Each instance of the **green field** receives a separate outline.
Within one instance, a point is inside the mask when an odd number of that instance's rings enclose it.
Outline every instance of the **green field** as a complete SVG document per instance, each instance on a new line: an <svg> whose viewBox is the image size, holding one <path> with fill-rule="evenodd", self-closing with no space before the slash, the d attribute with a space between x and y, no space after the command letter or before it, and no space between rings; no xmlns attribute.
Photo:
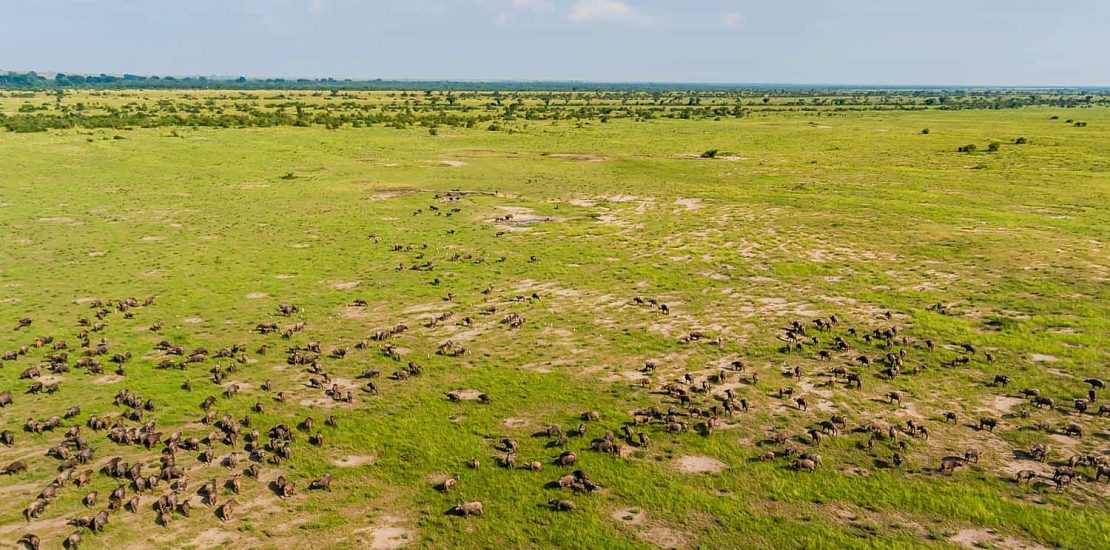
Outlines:
<svg viewBox="0 0 1110 550"><path fill-rule="evenodd" d="M213 444L216 462L201 464L198 451L176 450L176 464L186 469L192 512L161 525L152 506L171 483L144 492L138 513L114 510L103 532L83 531L84 548L288 548L299 543L330 548L907 548L1110 548L1110 486L1089 463L1077 466L1078 480L1057 491L1053 469L1077 455L1109 457L1110 418L1095 414L1110 396L1103 392L1084 414L1072 402L1088 396L1087 378L1110 376L1110 108L916 109L803 110L789 97L706 100L744 108L744 114L589 110L568 97L558 117L512 117L483 97L462 98L457 117L384 118L361 124L342 117L259 124L121 120L117 107L196 104L212 112L274 111L263 99L216 92L98 92L0 96L0 113L10 116L82 103L117 122L83 120L50 131L0 133L0 352L18 352L0 368L0 391L11 390L14 404L0 409L0 429L14 432L14 445L0 448L0 467L21 459L29 469L0 479L0 547L33 532L51 549L76 529L66 521L105 509L117 485L133 496L132 482L99 472L116 455L156 475L164 445L118 445L85 424L92 414L132 428L154 419L158 433L201 438L218 429L202 424L201 402L211 394L217 414L249 419L262 438L279 422L295 428L291 459L275 465L266 451L258 479L244 475L238 496L222 484L251 463L242 445ZM60 460L45 455L75 426L94 452L87 486L64 483L39 517L26 522L23 511L59 472ZM319 374L287 363L287 347L320 343ZM221 487L215 503L237 502L234 518L221 522L197 493L212 478ZM103 374L77 367L84 327L93 348L104 338ZM700 412L723 406L726 389L751 404L748 412L720 413L710 433ZM136 422L112 398L124 388L154 403ZM549 486L578 468L601 488L589 494ZM206 360L187 364L154 348L163 339L186 350L208 347ZM68 344L67 372L50 372L45 335ZM92 302L156 296L153 305L109 310L101 322ZM977 448L982 458L947 475L936 471L942 459ZM806 432L837 414L847 425L815 446ZM815 473L794 470L785 447L823 457ZM307 383L324 373L354 400L340 403ZM24 428L75 406L82 411L41 435ZM588 410L599 414L561 447L543 432L548 425L573 433ZM445 513L459 501L482 501L483 517L459 517ZM258 323L299 324L289 338L253 331ZM386 106L396 96L362 91L346 100ZM519 443L515 469L501 465L503 437ZM1020 392L1030 387L1055 400L1055 409L1038 408ZM270 485L280 474L296 485L295 495L280 499ZM792 320L806 327L797 351L783 340ZM634 413L676 407L673 432L660 419ZM887 377L885 355L905 349L900 374ZM384 341L359 342L403 322L409 329ZM860 390L831 375L837 366L862 377ZM590 449L611 430L620 454ZM1051 446L1044 463L1025 455L1037 443ZM359 375L370 368L380 370L372 395ZM621 434L624 425L651 438L645 447ZM574 467L553 463L565 447L578 455ZM551 499L573 500L576 512L551 511ZM328 95L300 93L314 114ZM308 490L309 482L331 474L331 490ZM905 422L927 426L929 438L910 436ZM993 432L975 428L984 415L999 419ZM539 108L550 100L525 94L521 104ZM1014 483L1020 469L1038 473L1030 484ZM122 375L108 358L130 352ZM862 425L881 428L871 450ZM57 392L25 393L36 379ZM221 359L216 351L239 344L246 350ZM423 373L395 381L411 361ZM436 485L453 475L458 484L445 494ZM1082 438L1063 433L1069 422L1082 426ZM282 303L299 305L298 314L278 315ZM93 508L80 502L92 490L100 494ZM239 459L234 469L219 465L233 451ZM412 105L426 105L430 96L412 93ZM863 338L894 327L894 338ZM635 298L667 304L668 313Z"/></svg>

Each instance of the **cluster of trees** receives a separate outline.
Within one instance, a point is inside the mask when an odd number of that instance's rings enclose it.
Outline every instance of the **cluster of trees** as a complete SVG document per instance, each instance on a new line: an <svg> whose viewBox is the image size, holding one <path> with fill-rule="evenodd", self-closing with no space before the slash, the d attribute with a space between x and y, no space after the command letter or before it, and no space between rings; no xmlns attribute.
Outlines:
<svg viewBox="0 0 1110 550"><path fill-rule="evenodd" d="M761 88L667 90L659 89L523 90L503 89L405 89L376 92L356 89L320 88L338 82L330 79L305 81L312 89L194 91L212 83L254 85L266 82L241 78L232 80L176 79L171 77L55 75L51 79L32 73L0 73L0 100L7 106L0 110L0 125L10 131L27 132L76 127L109 128L168 126L248 127L321 125L330 128L384 125L398 128L447 126L512 130L514 121L572 121L582 124L624 120L647 121L661 119L719 120L769 112L807 112L817 116L849 111L947 109L993 109L1043 105L1081 108L1110 102L1110 94L1067 92L1037 93L1015 90L971 90L964 93L940 90ZM151 83L190 90L177 93L156 93L129 89L150 87Z"/></svg>

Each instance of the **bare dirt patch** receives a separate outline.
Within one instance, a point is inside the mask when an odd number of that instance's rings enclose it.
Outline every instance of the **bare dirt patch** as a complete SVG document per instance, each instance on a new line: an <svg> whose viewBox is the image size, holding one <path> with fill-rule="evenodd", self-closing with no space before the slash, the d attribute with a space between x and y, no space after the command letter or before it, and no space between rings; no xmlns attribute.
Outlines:
<svg viewBox="0 0 1110 550"><path fill-rule="evenodd" d="M365 308L356 306L346 306L341 310L340 316L347 319L362 319L368 317L368 314Z"/></svg>
<svg viewBox="0 0 1110 550"><path fill-rule="evenodd" d="M1035 353L1030 355L1030 360L1033 362L1041 362L1054 363L1059 361L1058 357L1052 355Z"/></svg>
<svg viewBox="0 0 1110 550"><path fill-rule="evenodd" d="M384 515L377 518L374 526L356 530L355 533L359 535L369 535L369 540L362 541L369 544L369 548L376 550L388 550L402 547L416 540L416 533L402 524L406 522L405 518L389 515Z"/></svg>
<svg viewBox="0 0 1110 550"><path fill-rule="evenodd" d="M529 426L531 423L530 419L515 417L511 417L503 420L503 425L509 428L521 428Z"/></svg>
<svg viewBox="0 0 1110 550"><path fill-rule="evenodd" d="M544 156L567 159L571 160L587 162L601 162L609 160L609 158L601 155L593 154L571 153L551 153Z"/></svg>
<svg viewBox="0 0 1110 550"><path fill-rule="evenodd" d="M705 473L714 474L719 473L728 468L727 464L713 457L694 455L686 455L672 461L674 465L681 473L690 474L696 474Z"/></svg>
<svg viewBox="0 0 1110 550"><path fill-rule="evenodd" d="M384 201L413 194L419 192L419 190L414 188L402 188L398 189L382 190L369 195L369 200L374 201Z"/></svg>
<svg viewBox="0 0 1110 550"><path fill-rule="evenodd" d="M104 375L96 378L92 380L92 384L102 385L106 385L119 383L124 381L124 377L117 375Z"/></svg>
<svg viewBox="0 0 1110 550"><path fill-rule="evenodd" d="M251 292L244 295L248 299L260 299L264 298L269 297L269 294L264 292Z"/></svg>
<svg viewBox="0 0 1110 550"><path fill-rule="evenodd" d="M151 235L149 236L143 236L140 240L147 242L156 242L165 240L165 236Z"/></svg>
<svg viewBox="0 0 1110 550"><path fill-rule="evenodd" d="M612 512L611 516L613 519L629 525L638 525L643 523L646 518L646 514L642 510L635 508L622 508Z"/></svg>
<svg viewBox="0 0 1110 550"><path fill-rule="evenodd" d="M686 547L688 542L688 538L686 534L666 527L654 527L644 530L638 534L641 539L655 546L665 549L677 549Z"/></svg>
<svg viewBox="0 0 1110 550"><path fill-rule="evenodd" d="M443 160L440 164L450 167L460 167L468 165L466 162L454 160Z"/></svg>
<svg viewBox="0 0 1110 550"><path fill-rule="evenodd" d="M462 390L458 390L451 392L460 400L478 400L483 393L479 390L471 389L466 389Z"/></svg>
<svg viewBox="0 0 1110 550"><path fill-rule="evenodd" d="M333 460L333 464L339 467L349 468L361 466L374 463L375 458L373 455L347 455Z"/></svg>
<svg viewBox="0 0 1110 550"><path fill-rule="evenodd" d="M340 407L342 403L329 397L317 397L313 398L300 399L299 404L306 407L314 407L330 409ZM281 368L275 367L275 370L285 370L285 366L281 366Z"/></svg>
<svg viewBox="0 0 1110 550"><path fill-rule="evenodd" d="M68 519L64 517L60 517L51 519L26 523L22 522L11 522L6 525L0 525L0 534L7 535L18 532L23 531L30 533L42 533L66 528Z"/></svg>
<svg viewBox="0 0 1110 550"><path fill-rule="evenodd" d="M349 290L358 287L363 282L360 280L356 281L344 281L336 282L332 284L333 288L340 290Z"/></svg>
<svg viewBox="0 0 1110 550"><path fill-rule="evenodd" d="M204 319L200 317L190 317L183 319L184 324L185 323L192 324L196 324L203 323Z"/></svg>
<svg viewBox="0 0 1110 550"><path fill-rule="evenodd" d="M989 410L1001 415L1008 414L1012 412L1014 408L1027 402L1023 399L1014 397L1002 396L996 396L988 406Z"/></svg>
<svg viewBox="0 0 1110 550"><path fill-rule="evenodd" d="M36 219L38 222L51 223L73 223L77 221L74 218L70 217L56 216L58 217L45 217Z"/></svg>
<svg viewBox="0 0 1110 550"><path fill-rule="evenodd" d="M102 257L106 255L106 252L102 251L93 251L88 253L89 258L90 257Z"/></svg>
<svg viewBox="0 0 1110 550"><path fill-rule="evenodd" d="M675 198L674 205L683 207L687 211L692 211L701 209L703 206L700 199L692 198Z"/></svg>
<svg viewBox="0 0 1110 550"><path fill-rule="evenodd" d="M209 528L193 538L192 545L200 549L209 549L218 547L231 541L235 536L234 534L219 528Z"/></svg>
<svg viewBox="0 0 1110 550"><path fill-rule="evenodd" d="M1047 550L1045 546L1013 537L1002 535L990 529L980 528L968 528L960 530L948 540L957 545L972 549L991 548L1004 548L1010 550Z"/></svg>

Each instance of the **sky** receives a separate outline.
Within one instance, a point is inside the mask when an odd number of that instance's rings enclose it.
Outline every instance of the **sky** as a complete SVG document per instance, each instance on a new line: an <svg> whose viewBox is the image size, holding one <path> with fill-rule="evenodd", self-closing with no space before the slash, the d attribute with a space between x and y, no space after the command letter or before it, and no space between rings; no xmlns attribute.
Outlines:
<svg viewBox="0 0 1110 550"><path fill-rule="evenodd" d="M1110 86L1110 0L353 0L0 0L0 70L82 73L272 77L491 80L569 80L627 82L768 83L884 85Z"/></svg>

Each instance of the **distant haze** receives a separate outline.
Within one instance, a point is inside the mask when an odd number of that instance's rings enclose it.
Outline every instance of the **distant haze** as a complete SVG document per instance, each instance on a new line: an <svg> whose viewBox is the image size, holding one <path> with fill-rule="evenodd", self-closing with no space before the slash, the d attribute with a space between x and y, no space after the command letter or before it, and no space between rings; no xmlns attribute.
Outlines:
<svg viewBox="0 0 1110 550"><path fill-rule="evenodd" d="M891 0L377 0L0 0L0 70L29 70L86 73L284 77L621 81L625 82L788 83L946 85L1102 86L1110 83L1110 2L1103 0L935 0L926 2Z"/></svg>

